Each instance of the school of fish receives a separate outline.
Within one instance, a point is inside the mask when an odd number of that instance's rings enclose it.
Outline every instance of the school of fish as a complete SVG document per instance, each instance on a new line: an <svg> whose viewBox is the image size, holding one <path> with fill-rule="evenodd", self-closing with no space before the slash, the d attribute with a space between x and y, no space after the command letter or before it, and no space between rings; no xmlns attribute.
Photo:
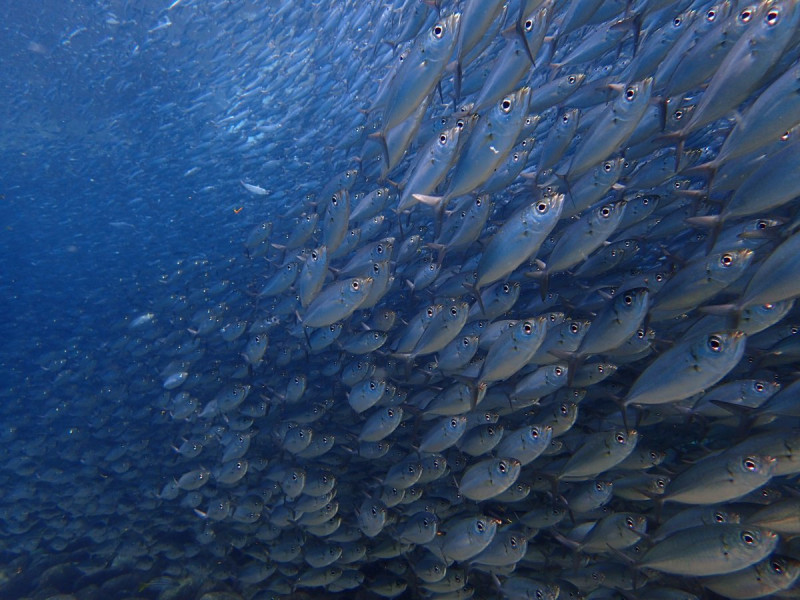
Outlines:
<svg viewBox="0 0 800 600"><path fill-rule="evenodd" d="M179 67L196 77L189 117L213 124L189 144L239 162L207 190L225 205L236 252L152 258L160 275L115 283L131 288L132 303L102 317L106 344L37 345L36 373L3 394L0 598L212 600L310 598L685 600L800 598L800 308L800 0L446 0L211 2L177 0L152 13L128 14L129 26L147 32L129 56L163 49L166 67L180 27L208 32L197 61ZM178 146L153 144L135 176L146 180L172 161L187 181L202 176L202 165L180 164ZM103 27L125 28L121 3L108 2ZM138 224L114 222L113 235L136 235ZM124 113L114 115L113 136L124 141ZM29 401L37 406L35 420L18 418ZM62 46L90 34L75 30Z"/></svg>

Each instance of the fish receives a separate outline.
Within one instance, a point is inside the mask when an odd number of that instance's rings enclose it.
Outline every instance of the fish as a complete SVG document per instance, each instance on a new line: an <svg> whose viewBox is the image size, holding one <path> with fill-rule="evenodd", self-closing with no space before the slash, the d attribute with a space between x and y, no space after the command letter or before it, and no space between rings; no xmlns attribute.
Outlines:
<svg viewBox="0 0 800 600"><path fill-rule="evenodd" d="M659 542L644 554L638 564L643 567L680 575L709 576L736 572L758 562L770 554L775 548L778 542L778 536L772 531L760 528L731 524L722 525L704 525L679 531ZM705 560L697 560L699 556L703 556Z"/></svg>
<svg viewBox="0 0 800 600"><path fill-rule="evenodd" d="M504 278L537 252L542 243L558 221L564 202L564 194L557 194L520 208L494 235L481 255L477 270L476 290Z"/></svg>
<svg viewBox="0 0 800 600"><path fill-rule="evenodd" d="M626 406L633 404L662 404L684 399L720 380L737 364L744 352L745 335L737 331L723 331L688 338L661 355L634 381L624 402Z"/></svg>
<svg viewBox="0 0 800 600"><path fill-rule="evenodd" d="M343 319L353 313L366 298L370 291L374 280L370 277L360 278L356 277L335 282L323 289L309 306L301 320L302 326L316 328L325 327Z"/></svg>
<svg viewBox="0 0 800 600"><path fill-rule="evenodd" d="M168 2L162 15L136 3L107 3L87 11L75 5L6 10L2 82L10 90L3 104L3 295L6 318L0 414L3 555L0 597L301 598L401 597L460 598L747 598L796 596L799 451L798 188L798 5L796 1L396 0L385 2L277 1L262 3Z"/></svg>

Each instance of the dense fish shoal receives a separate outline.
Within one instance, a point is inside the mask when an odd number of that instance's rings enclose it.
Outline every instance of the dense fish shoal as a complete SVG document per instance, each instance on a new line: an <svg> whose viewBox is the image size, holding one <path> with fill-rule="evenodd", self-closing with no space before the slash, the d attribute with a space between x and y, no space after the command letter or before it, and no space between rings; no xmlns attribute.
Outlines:
<svg viewBox="0 0 800 600"><path fill-rule="evenodd" d="M2 133L9 172L2 198L24 212L23 200L92 182L110 201L87 210L88 194L42 204L40 239L73 237L64 254L33 248L5 285L19 330L0 357L9 377L2 407L0 598L261 600L271 598L743 599L800 597L800 336L800 144L800 2L796 0L727 1L691 0L423 0L243 3L178 1L72 7L58 23L50 13L20 13L6 74L24 82ZM37 241L20 216L9 219L7 240ZM66 71L91 82L81 96ZM29 176L30 157L41 159L39 177Z"/></svg>

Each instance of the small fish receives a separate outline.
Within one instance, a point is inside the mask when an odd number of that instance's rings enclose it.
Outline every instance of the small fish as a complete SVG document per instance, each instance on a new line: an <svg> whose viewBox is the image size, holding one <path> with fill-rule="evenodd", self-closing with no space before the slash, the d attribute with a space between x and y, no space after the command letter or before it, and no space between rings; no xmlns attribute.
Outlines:
<svg viewBox="0 0 800 600"><path fill-rule="evenodd" d="M269 191L257 185L247 183L242 180L240 180L241 185L249 192L255 195L260 196L264 196L270 193Z"/></svg>
<svg viewBox="0 0 800 600"><path fill-rule="evenodd" d="M725 525L704 525L679 531L659 542L644 554L638 564L643 567L671 574L700 577L714 575L720 575L739 571L762 560L774 550L778 542L778 537L775 533L765 529L753 526L727 524Z"/></svg>

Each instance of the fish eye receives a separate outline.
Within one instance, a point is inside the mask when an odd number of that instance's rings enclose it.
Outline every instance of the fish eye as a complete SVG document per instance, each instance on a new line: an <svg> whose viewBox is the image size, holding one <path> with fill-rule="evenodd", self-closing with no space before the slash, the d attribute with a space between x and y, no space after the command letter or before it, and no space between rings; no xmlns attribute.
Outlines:
<svg viewBox="0 0 800 600"><path fill-rule="evenodd" d="M709 22L713 22L716 18L716 11L712 9L713 10L709 10L706 14L706 20Z"/></svg>
<svg viewBox="0 0 800 600"><path fill-rule="evenodd" d="M571 75L572 76L569 76L567 81L568 81L569 84L573 84L577 81L576 77Z"/></svg>
<svg viewBox="0 0 800 600"><path fill-rule="evenodd" d="M458 421L454 418L450 420L450 425L452 428L456 428L458 425Z"/></svg>
<svg viewBox="0 0 800 600"><path fill-rule="evenodd" d="M383 252L383 246L379 244L376 248L376 252L379 254L382 254Z"/></svg>
<svg viewBox="0 0 800 600"><path fill-rule="evenodd" d="M570 332L574 334L576 334L580 331L580 327L578 323L573 321L570 325Z"/></svg>
<svg viewBox="0 0 800 600"><path fill-rule="evenodd" d="M730 266L733 262L733 256L729 253L724 253L720 259L720 264L723 266Z"/></svg>
<svg viewBox="0 0 800 600"><path fill-rule="evenodd" d="M715 335L711 335L708 340L708 346L713 352L718 352L722 350L722 341L720 337Z"/></svg>
<svg viewBox="0 0 800 600"><path fill-rule="evenodd" d="M603 484L600 482L596 482L595 485L596 490L599 491L603 491Z"/></svg>
<svg viewBox="0 0 800 600"><path fill-rule="evenodd" d="M563 369L560 367L556 367L554 370L555 375L557 376L561 376L563 373ZM563 408L563 405L562 406Z"/></svg>
<svg viewBox="0 0 800 600"><path fill-rule="evenodd" d="M359 289L360 285L358 281L353 281L351 284L352 289L356 291Z"/></svg>
<svg viewBox="0 0 800 600"><path fill-rule="evenodd" d="M770 26L774 26L779 20L780 16L780 11L777 9L771 9L767 14L765 18L765 22Z"/></svg>
<svg viewBox="0 0 800 600"><path fill-rule="evenodd" d="M664 488L666 484L665 480L664 480L660 478L657 480L656 481L656 485L660 488Z"/></svg>
<svg viewBox="0 0 800 600"><path fill-rule="evenodd" d="M599 373L603 373L604 371L603 365L599 365L598 364L597 369Z"/></svg>
<svg viewBox="0 0 800 600"><path fill-rule="evenodd" d="M791 326L790 333L791 335L795 335L798 331L798 328L794 326L792 328Z"/></svg>
<svg viewBox="0 0 800 600"><path fill-rule="evenodd" d="M767 221L759 220L756 225L757 228L762 230L767 228L768 227L768 223L766 222Z"/></svg>
<svg viewBox="0 0 800 600"><path fill-rule="evenodd" d="M653 451L652 450L649 454L651 460L655 461L658 457L657 453Z"/></svg>
<svg viewBox="0 0 800 600"><path fill-rule="evenodd" d="M536 595L537 600L543 600L543 595L541 591L537 589L535 593Z"/></svg>
<svg viewBox="0 0 800 600"><path fill-rule="evenodd" d="M750 21L752 19L753 13L752 9L748 8L746 8L740 13L739 18L741 22L746 23Z"/></svg>
<svg viewBox="0 0 800 600"><path fill-rule="evenodd" d="M504 284L503 288L502 288L504 293L509 293L510 291L510 287L508 284Z"/></svg>
<svg viewBox="0 0 800 600"><path fill-rule="evenodd" d="M633 528L635 524L632 518L628 517L627 519L626 517L626 524L628 527L632 529Z"/></svg>
<svg viewBox="0 0 800 600"><path fill-rule="evenodd" d="M726 521L725 517L722 513L718 512L717 511L714 515L714 520L718 523L723 523Z"/></svg>
<svg viewBox="0 0 800 600"><path fill-rule="evenodd" d="M560 407L560 411L562 415L568 415L569 411L569 409L567 405L562 403Z"/></svg>
<svg viewBox="0 0 800 600"><path fill-rule="evenodd" d="M507 471L507 467L505 463L506 462L501 461L498 465L498 470L502 473L506 473Z"/></svg>
<svg viewBox="0 0 800 600"><path fill-rule="evenodd" d="M512 106L512 102L507 98L501 102L501 108L503 112L507 113L511 111Z"/></svg>
<svg viewBox="0 0 800 600"><path fill-rule="evenodd" d="M542 214L546 213L548 209L548 207L547 203L543 202L539 202L536 207L537 211Z"/></svg>
<svg viewBox="0 0 800 600"><path fill-rule="evenodd" d="M437 269L437 264L435 263L430 263L429 267L429 270L434 271Z"/></svg>
<svg viewBox="0 0 800 600"><path fill-rule="evenodd" d="M513 158L514 162L518 162L520 157L518 153L514 153Z"/></svg>
<svg viewBox="0 0 800 600"><path fill-rule="evenodd" d="M617 443L622 444L626 443L626 436L622 433L617 433L615 437Z"/></svg>
<svg viewBox="0 0 800 600"><path fill-rule="evenodd" d="M683 111L679 110L677 110L673 115L676 120L680 120L681 119L683 115Z"/></svg>
<svg viewBox="0 0 800 600"><path fill-rule="evenodd" d="M568 123L570 119L569 117L569 113L565 113L562 117L562 122L566 124L567 123Z"/></svg>
<svg viewBox="0 0 800 600"><path fill-rule="evenodd" d="M523 330L524 334L528 335L532 333L532 329L533 329L530 323L526 322L523 326Z"/></svg>
<svg viewBox="0 0 800 600"><path fill-rule="evenodd" d="M447 135L443 133L439 137L439 141L442 145L446 144L447 140Z"/></svg>
<svg viewBox="0 0 800 600"><path fill-rule="evenodd" d="M409 465L408 468L408 472L412 474L416 473L413 465Z"/></svg>
<svg viewBox="0 0 800 600"><path fill-rule="evenodd" d="M754 386L754 389L758 392L762 392L765 388L762 382L756 382Z"/></svg>
<svg viewBox="0 0 800 600"><path fill-rule="evenodd" d="M631 305L633 302L633 297L629 294L624 296L623 300L626 305Z"/></svg>
<svg viewBox="0 0 800 600"><path fill-rule="evenodd" d="M526 31L531 31L533 27L533 21L529 19L528 21L527 19L524 25Z"/></svg>
<svg viewBox="0 0 800 600"><path fill-rule="evenodd" d="M774 573L781 575L785 572L784 571L782 564L777 560L772 560L770 564L771 567Z"/></svg>
<svg viewBox="0 0 800 600"><path fill-rule="evenodd" d="M444 27L440 24L438 24L433 27L432 31L434 36L439 39L443 37L444 31Z"/></svg>
<svg viewBox="0 0 800 600"><path fill-rule="evenodd" d="M741 538L743 542L747 545L753 545L757 542L754 534L748 531L743 531L741 534Z"/></svg>
<svg viewBox="0 0 800 600"><path fill-rule="evenodd" d="M450 311L452 316L454 316L454 317L458 315L458 311L456 307L451 307Z"/></svg>
<svg viewBox="0 0 800 600"><path fill-rule="evenodd" d="M790 132L791 131L787 131L780 137L781 141L785 141L789 139L791 135Z"/></svg>
<svg viewBox="0 0 800 600"><path fill-rule="evenodd" d="M485 528L485 525L483 521L482 520L478 520L476 523L476 528L479 532L483 532Z"/></svg>
<svg viewBox="0 0 800 600"><path fill-rule="evenodd" d="M631 101L635 98L636 94L635 89L631 87L630 87L626 89L625 94L625 98L627 101Z"/></svg>
<svg viewBox="0 0 800 600"><path fill-rule="evenodd" d="M430 317L432 317L434 313L434 312L433 308L429 307L426 312L426 314Z"/></svg>
<svg viewBox="0 0 800 600"><path fill-rule="evenodd" d="M464 347L468 347L470 346L470 342L469 338L466 337L462 339L462 344Z"/></svg>
<svg viewBox="0 0 800 600"><path fill-rule="evenodd" d="M743 459L742 464L748 471L757 471L757 463L755 459L751 457L746 457L748 458Z"/></svg>
<svg viewBox="0 0 800 600"><path fill-rule="evenodd" d="M606 205L600 208L600 215L605 218L609 217L612 213L612 209L610 205Z"/></svg>
<svg viewBox="0 0 800 600"><path fill-rule="evenodd" d="M613 167L611 163L610 162L606 162L605 164L604 162L603 168L606 173L611 172Z"/></svg>
<svg viewBox="0 0 800 600"><path fill-rule="evenodd" d="M331 203L335 206L339 205L338 204L338 196L334 194L331 199Z"/></svg>
<svg viewBox="0 0 800 600"><path fill-rule="evenodd" d="M389 408L388 410L387 408L387 416L391 418L392 417L394 416L394 412L393 409Z"/></svg>
<svg viewBox="0 0 800 600"><path fill-rule="evenodd" d="M659 273L657 274L656 274L655 278L657 282L661 282L665 279L664 278L663 274Z"/></svg>
<svg viewBox="0 0 800 600"><path fill-rule="evenodd" d="M487 432L490 436L494 435L494 428L490 426L490 427L487 428Z"/></svg>
<svg viewBox="0 0 800 600"><path fill-rule="evenodd" d="M676 27L680 26L682 22L682 21L681 17L676 17L673 21L673 25Z"/></svg>

